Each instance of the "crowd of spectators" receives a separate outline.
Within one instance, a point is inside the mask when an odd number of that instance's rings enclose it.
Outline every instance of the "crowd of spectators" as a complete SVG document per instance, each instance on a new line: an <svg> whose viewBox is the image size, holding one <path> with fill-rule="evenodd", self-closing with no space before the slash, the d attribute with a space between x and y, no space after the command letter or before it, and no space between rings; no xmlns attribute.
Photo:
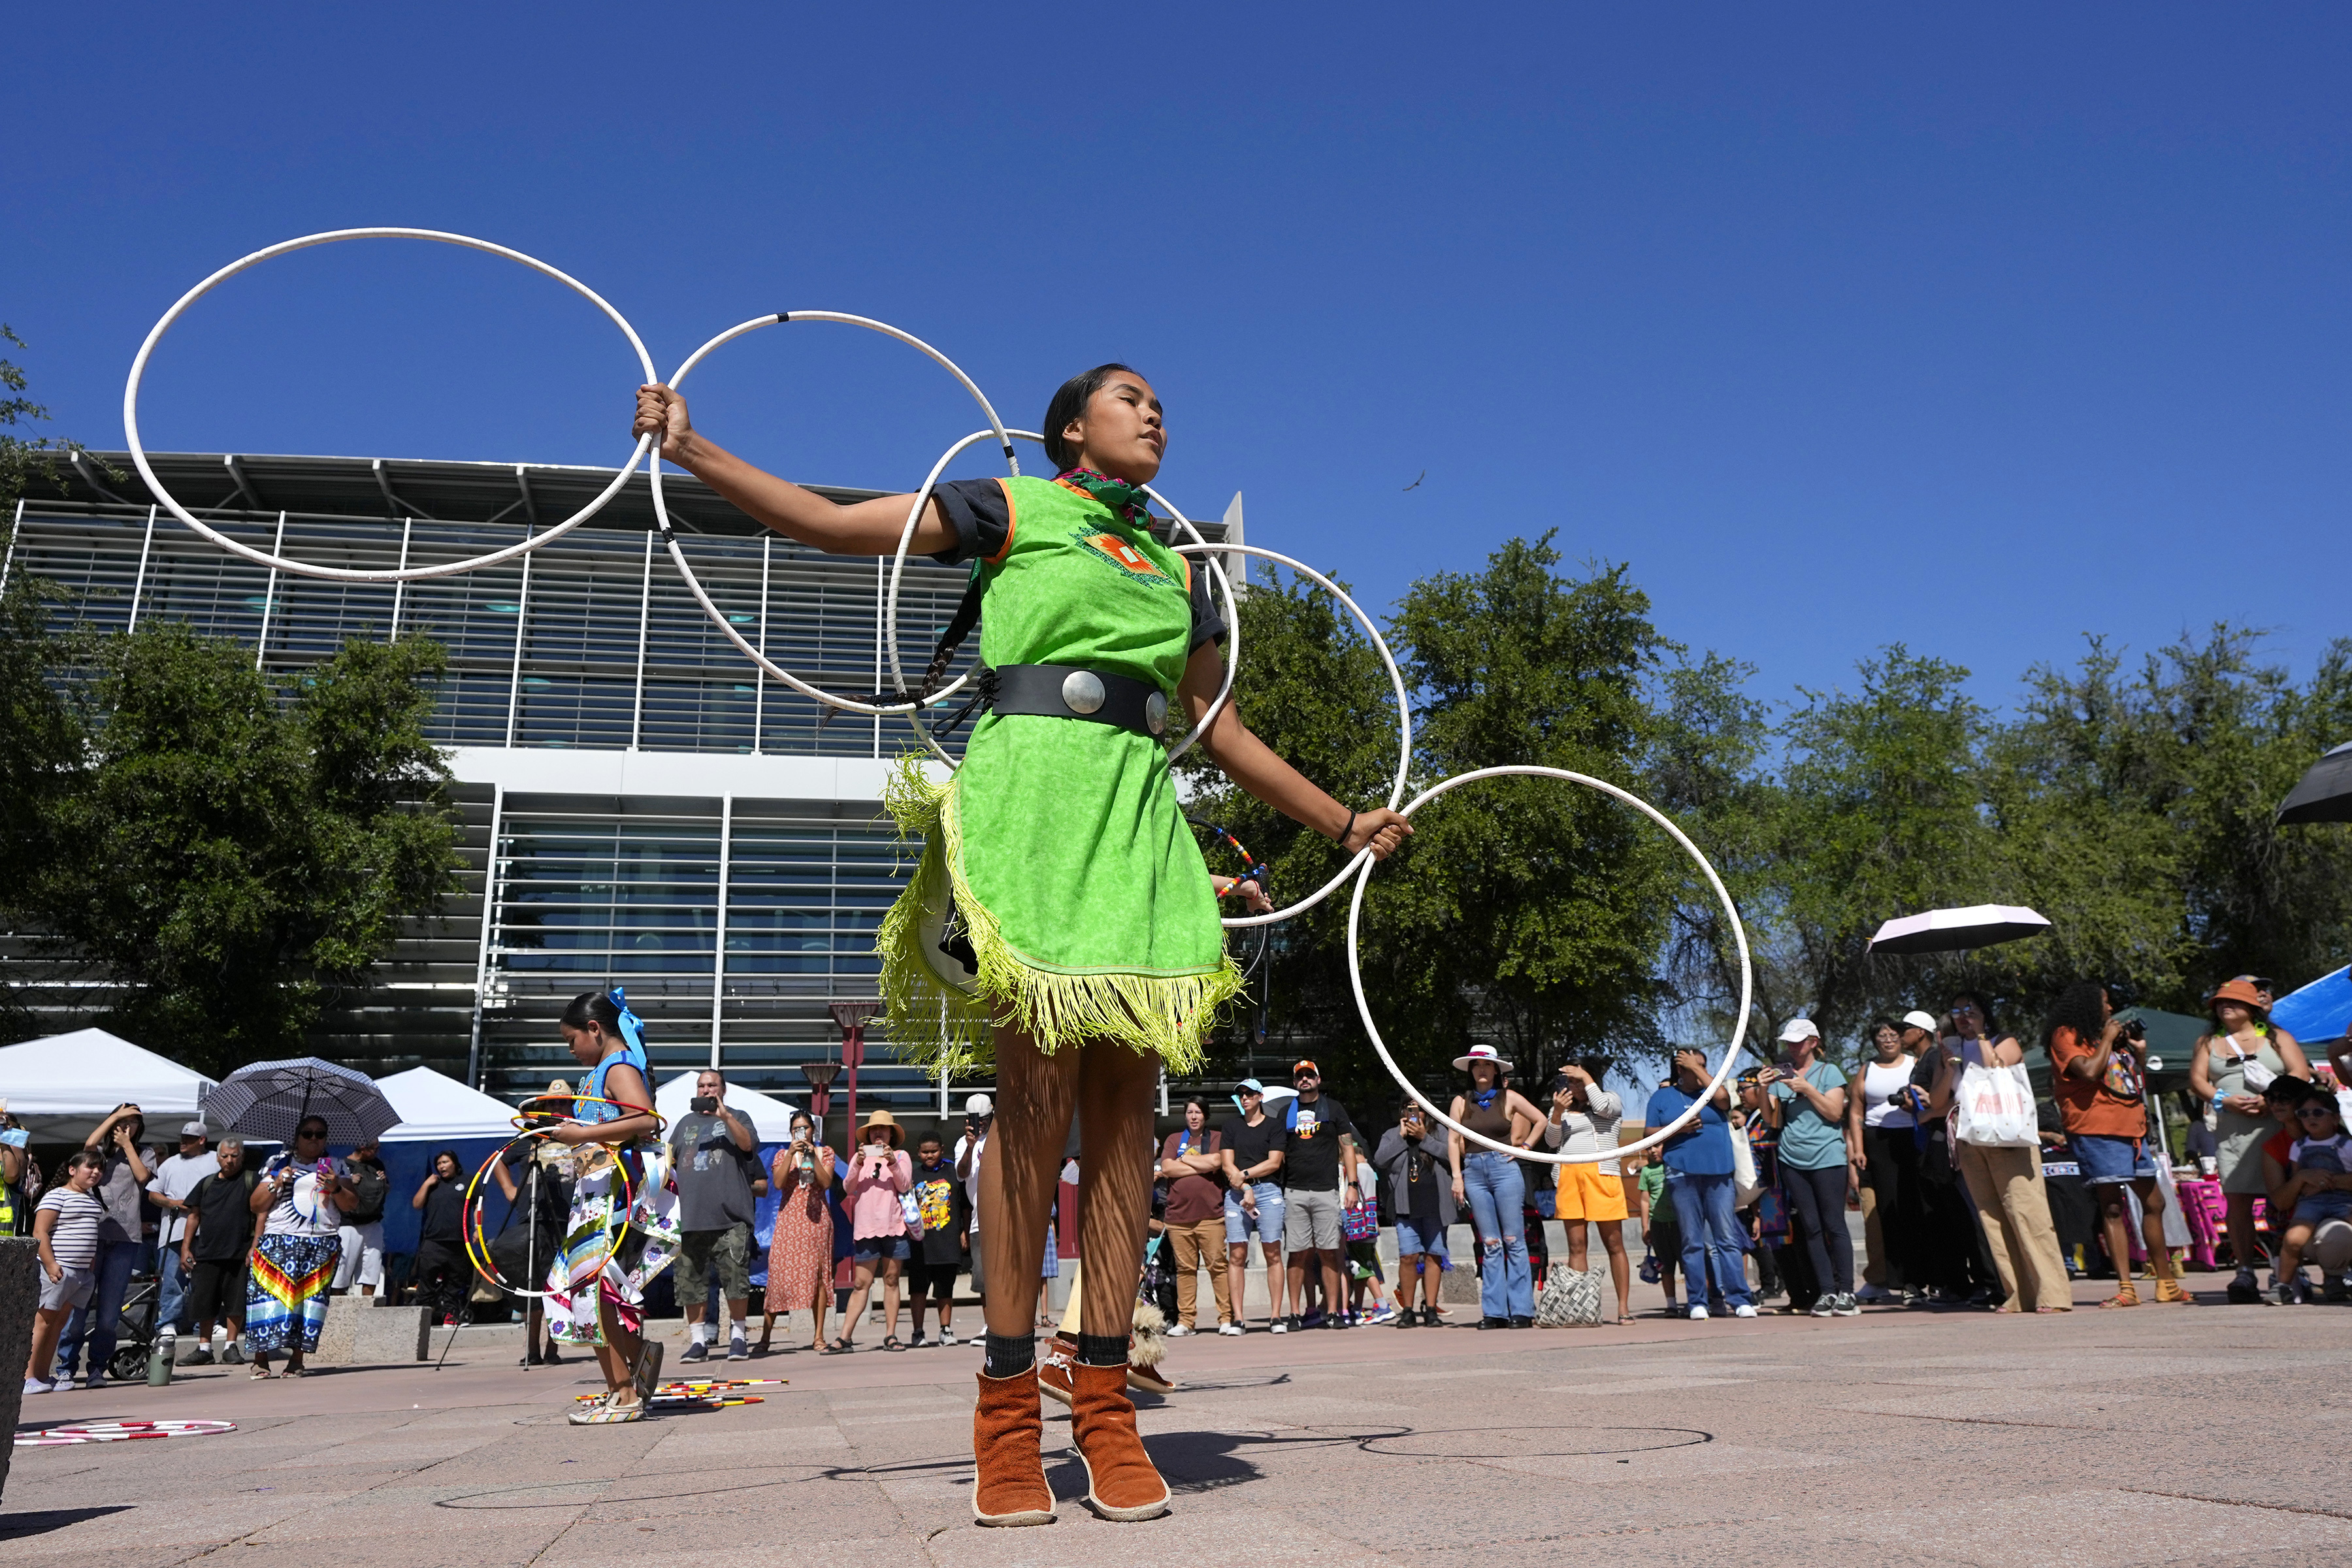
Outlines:
<svg viewBox="0 0 2352 1568"><path fill-rule="evenodd" d="M1474 1270L1478 1328L1632 1320L1636 1280L1661 1288L1664 1312L1694 1320L1774 1311L1852 1318L1867 1307L1970 1306L2008 1313L2072 1311L2078 1278L2111 1280L2106 1309L2183 1301L2182 1211L2211 1201L2209 1243L2231 1272L2225 1300L2283 1305L2352 1299L2352 1150L2342 1084L2352 1047L2315 1066L2296 1039L2269 1023L2269 984L2245 975L2217 987L2188 1069L2188 1159L2177 1164L2151 1106L2147 1042L2097 982L2067 988L2037 1032L2049 1076L2037 1090L2025 1046L1977 992L1868 1026L1849 1071L1804 1017L1781 1027L1769 1059L1717 1090L1707 1053L1678 1048L1642 1112L1648 1129L1691 1120L1648 1152L1615 1153L1635 1126L1598 1058L1563 1064L1538 1096L1513 1087L1512 1063L1484 1044L1459 1057L1450 1117L1508 1152L1448 1131L1412 1098L1375 1134L1326 1091L1314 1061L1297 1061L1286 1087L1244 1080L1223 1106L1195 1097L1158 1146L1146 1292L1158 1291L1173 1335L1216 1333L1445 1324L1448 1274ZM146 1323L194 1334L194 1365L221 1360L300 1375L332 1295L405 1291L444 1324L496 1298L462 1236L463 1166L446 1150L408 1200L420 1219L417 1249L395 1279L383 1245L390 1179L373 1142L328 1160L323 1122L306 1120L290 1152L256 1171L242 1142L187 1122L168 1157L149 1145L138 1106L106 1116L47 1180L0 1112L0 1232L36 1238L43 1273L26 1392L108 1382L133 1284L152 1290ZM885 1352L955 1345L955 1301L986 1291L977 1243L981 1173L994 1117L987 1094L970 1098L961 1137L907 1136L887 1110L868 1115L841 1153L804 1111L769 1159L714 1069L669 1132L682 1232L676 1286L691 1361L769 1352L777 1317L808 1312L810 1349L851 1354L870 1315ZM562 1166L519 1149L491 1172L517 1215L490 1243L503 1275L543 1276L568 1210ZM1076 1159L1066 1163L1044 1272L1075 1251ZM775 1194L763 1287L752 1281L760 1199ZM525 1363L557 1360L536 1314L526 1314ZM756 1289L766 1314L756 1349L746 1323ZM1561 1166L1528 1159L1541 1150L1596 1156ZM1564 1257L1545 1244L1546 1221L1559 1223ZM1267 1297L1254 1319L1251 1275Z"/></svg>

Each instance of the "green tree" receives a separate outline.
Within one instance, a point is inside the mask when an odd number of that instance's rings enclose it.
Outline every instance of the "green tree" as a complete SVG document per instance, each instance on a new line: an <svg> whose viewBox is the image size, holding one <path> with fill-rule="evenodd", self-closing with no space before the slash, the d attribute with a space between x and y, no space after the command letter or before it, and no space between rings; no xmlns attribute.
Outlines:
<svg viewBox="0 0 2352 1568"><path fill-rule="evenodd" d="M387 950L401 918L429 911L454 886L454 828L439 800L447 773L423 730L445 658L438 646L413 639L384 645L355 640L282 693L256 669L250 650L163 622L93 644L99 675L83 695L79 761L44 811L46 863L6 895L56 948L90 962L121 990L110 1019L127 1035L207 1071L297 1049L336 984L352 981Z"/></svg>
<svg viewBox="0 0 2352 1568"><path fill-rule="evenodd" d="M29 384L25 372L14 363L0 358L0 540L12 526L16 505L37 476L61 488L58 460L63 455L81 449L78 442L16 434L19 428L49 419L48 408L25 395ZM5 323L0 321L0 342L22 349L28 345Z"/></svg>

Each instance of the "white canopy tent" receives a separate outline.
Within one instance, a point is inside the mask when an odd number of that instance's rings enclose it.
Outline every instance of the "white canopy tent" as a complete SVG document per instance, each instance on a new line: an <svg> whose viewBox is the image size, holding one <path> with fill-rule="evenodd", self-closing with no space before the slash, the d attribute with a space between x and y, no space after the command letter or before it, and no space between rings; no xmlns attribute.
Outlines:
<svg viewBox="0 0 2352 1568"><path fill-rule="evenodd" d="M199 1116L201 1099L215 1083L190 1068L98 1028L87 1028L0 1048L0 1098L37 1141L79 1142L117 1106L127 1101L138 1104L144 1116L148 1141L161 1148L173 1145L182 1124Z"/></svg>
<svg viewBox="0 0 2352 1568"><path fill-rule="evenodd" d="M382 1134L382 1142L445 1142L486 1137L505 1138L513 1135L516 1108L423 1066L377 1079L378 1087L400 1114L401 1121Z"/></svg>
<svg viewBox="0 0 2352 1568"><path fill-rule="evenodd" d="M730 1084L725 1099L729 1109L750 1122L756 1139L762 1144L789 1143L791 1137L790 1121L796 1109L783 1100L739 1085ZM655 1108L670 1128L689 1112L698 1076L697 1072L679 1073L657 1088Z"/></svg>

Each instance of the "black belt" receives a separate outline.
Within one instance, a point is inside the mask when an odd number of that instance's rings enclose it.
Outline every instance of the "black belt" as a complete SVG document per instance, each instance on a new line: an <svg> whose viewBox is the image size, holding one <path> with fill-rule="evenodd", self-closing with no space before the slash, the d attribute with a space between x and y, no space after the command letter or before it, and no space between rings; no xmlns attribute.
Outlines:
<svg viewBox="0 0 2352 1568"><path fill-rule="evenodd" d="M1108 672L1059 665L1018 665L983 668L981 677L982 701L996 713L1045 716L1092 721L1157 739L1164 736L1168 727L1168 698L1156 684Z"/></svg>

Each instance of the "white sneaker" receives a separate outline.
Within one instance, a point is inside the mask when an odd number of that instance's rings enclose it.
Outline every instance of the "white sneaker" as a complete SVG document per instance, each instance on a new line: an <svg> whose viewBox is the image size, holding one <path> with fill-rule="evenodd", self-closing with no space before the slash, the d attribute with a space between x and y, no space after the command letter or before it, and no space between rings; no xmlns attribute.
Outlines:
<svg viewBox="0 0 2352 1568"><path fill-rule="evenodd" d="M1709 1316L1707 1310L1703 1304L1693 1304L1688 1310L1688 1321L1706 1321Z"/></svg>
<svg viewBox="0 0 2352 1568"><path fill-rule="evenodd" d="M53 1391L53 1384L27 1376L24 1381L22 1394L45 1394Z"/></svg>
<svg viewBox="0 0 2352 1568"><path fill-rule="evenodd" d="M950 1347L956 1344L957 1341L951 1331L943 1327L938 1331L937 1342L942 1347Z"/></svg>
<svg viewBox="0 0 2352 1568"><path fill-rule="evenodd" d="M1741 1304L1734 1309L1733 1317L1742 1319L1752 1319L1758 1316L1758 1310L1752 1304Z"/></svg>
<svg viewBox="0 0 2352 1568"><path fill-rule="evenodd" d="M1246 1332L1240 1324L1234 1322L1220 1323L1216 1332L1221 1336L1242 1336Z"/></svg>
<svg viewBox="0 0 2352 1568"><path fill-rule="evenodd" d="M1276 1317L1272 1321L1270 1332L1276 1334L1284 1334L1287 1332L1287 1321L1282 1317Z"/></svg>

